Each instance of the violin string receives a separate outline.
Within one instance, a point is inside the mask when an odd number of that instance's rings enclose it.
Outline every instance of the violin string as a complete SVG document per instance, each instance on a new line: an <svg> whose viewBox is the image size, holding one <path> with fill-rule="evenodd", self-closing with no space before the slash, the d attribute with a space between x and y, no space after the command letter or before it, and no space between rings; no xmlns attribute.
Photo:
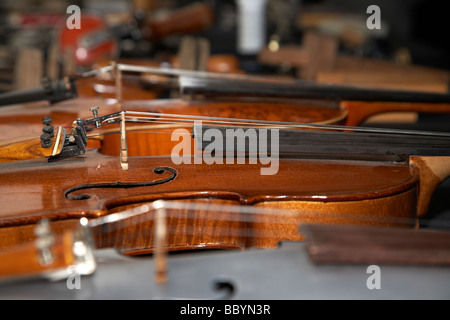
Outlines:
<svg viewBox="0 0 450 320"><path fill-rule="evenodd" d="M200 121L216 125L233 125L270 127L279 127L291 129L321 129L339 131L348 131L370 133L395 134L410 135L431 136L446 137L450 138L450 133L442 132L411 130L360 127L318 124L297 123L276 121L262 120L231 118L217 117L201 116L174 114L146 112L125 111L127 119L134 122L139 122L164 121L162 120L174 121L188 125L190 125L196 121ZM131 117L127 115L136 115Z"/></svg>
<svg viewBox="0 0 450 320"><path fill-rule="evenodd" d="M149 74L165 76L165 79L160 79L160 84L169 81L171 85L176 87L183 91L184 83L194 80L204 80L240 81L246 84L257 84L276 85L278 84L290 86L295 92L295 88L299 88L308 92L312 89L329 90L333 92L331 97L337 98L339 90L349 91L359 93L365 92L365 95L370 94L380 94L386 96L396 96L400 95L401 99L410 98L415 95L409 91L398 91L386 89L381 91L367 86L355 84L345 84L325 83L309 80L294 78L279 77L236 73L224 73L190 70L186 70L163 66L156 67L129 65L130 64L117 63L115 68L111 65L84 73L78 76L82 78L96 76L102 74L111 74L111 80L115 80L115 70L121 70L121 78L128 76L127 72L132 72L140 74ZM449 94L430 94L425 99L433 101L443 101L448 102L449 98ZM415 100L419 100L425 97L420 97L420 93L416 93ZM159 83L154 79L148 83ZM178 77L178 80L171 79L168 77ZM254 87L256 91L260 87ZM318 95L323 95L323 92Z"/></svg>
<svg viewBox="0 0 450 320"><path fill-rule="evenodd" d="M223 73L203 71L190 70L167 67L156 67L140 66L118 63L117 67L120 71L152 74L179 77L195 77L211 79L217 79L238 80L268 82L272 83L293 84L316 83L310 81L299 79L293 79L278 77L272 77L234 73Z"/></svg>
<svg viewBox="0 0 450 320"><path fill-rule="evenodd" d="M178 80L174 78L151 77L147 76L148 77L143 77L142 75L138 75L122 74L122 80L130 80L130 83L135 83L133 84L139 83L145 85L145 84L154 85L168 86L174 88L174 89L178 88ZM98 79L98 80L102 80L106 81L102 83L96 83L95 85L115 86L114 79L113 75L108 75Z"/></svg>
<svg viewBox="0 0 450 320"><path fill-rule="evenodd" d="M421 135L450 137L450 134L440 132L418 131L390 129L371 128L342 126L323 124L312 124L285 122L268 121L244 119L224 118L200 116L193 116L174 114L162 114L126 111L126 113L138 115L139 114L147 116L149 115L171 117L177 117L180 119L190 119L191 123L193 119L209 121L214 124L235 124L239 121L239 125L253 125L255 124L263 126L282 126L288 128L321 129L343 131L382 133L386 134ZM314 82L300 79L294 79L276 78L251 75L231 74L197 71L159 67L138 66L119 63L115 65L118 70L140 73L146 73L180 77L185 76L209 78L250 80L266 82L281 83L309 84L313 83L316 86L327 86L327 84L318 84ZM114 67L110 65L105 67L96 69L82 74L81 77L89 77L114 72ZM231 123L223 122L230 121Z"/></svg>
<svg viewBox="0 0 450 320"><path fill-rule="evenodd" d="M266 76L235 73L229 73L215 72L180 69L162 65L158 67L143 66L133 65L121 63L117 63L116 66L118 70L122 71L122 78L126 78L133 79L140 78L139 74L148 74L159 75L169 77L189 77L209 79L236 80L240 80L258 82L278 84L303 85L325 87L336 86L336 84L328 83L319 83L315 81L282 77ZM114 80L114 67L111 65L107 65L75 76L79 78L84 78L98 76L104 74L111 74L111 80ZM341 87L357 88L360 86L352 85L338 85ZM138 74L134 76L123 72L130 72Z"/></svg>
<svg viewBox="0 0 450 320"><path fill-rule="evenodd" d="M174 89L181 89L180 81L182 77L197 77L210 79L233 80L241 80L257 82L268 82L276 84L299 84L306 83L306 80L280 78L238 74L236 73L223 73L196 71L164 67L150 67L129 65L118 63L117 68L122 71L122 80L136 80L144 84L168 86ZM111 65L85 72L79 75L75 75L74 78L85 78L99 76L103 75L104 79L105 80L113 82L115 78L114 75L114 67ZM149 75L165 76L164 77L150 78ZM132 75L124 72L131 72L136 73L136 75ZM108 73L109 77L105 78L105 77ZM141 74L148 75L143 77Z"/></svg>
<svg viewBox="0 0 450 320"><path fill-rule="evenodd" d="M371 128L347 127L324 125L299 124L243 119L218 118L214 117L159 114L154 114L149 117L149 113L127 112L127 115L135 115L135 117L126 117L128 121L147 123L153 123L155 122L169 124L191 124L195 121L208 121L208 123L224 125L235 124L243 125L278 126L281 124L285 127L292 128L315 129L323 129L344 131L367 132L390 133L397 133L415 135L435 135L449 137L450 135L442 133L418 131L411 131ZM148 72L165 75L180 76L184 75L191 76L203 76L208 77L218 75L214 74L179 70L174 70L157 68L141 67L119 64L118 68L123 71ZM101 218L102 223L110 223L114 221L114 218L120 219L124 219L137 214L143 214L142 207L137 211L127 211L111 215L108 215L108 220ZM248 80L252 77L231 75L222 78L243 79ZM103 72L111 72L113 69L109 66L93 73L97 74ZM239 217L239 221L242 221L242 217ZM355 219L354 214L351 219ZM97 223L101 222L97 219ZM412 222L408 219L408 223Z"/></svg>
<svg viewBox="0 0 450 320"><path fill-rule="evenodd" d="M279 126L283 123L278 123L278 126L274 126L276 122L270 123L260 123L256 120L257 121L249 120L244 120L249 122L244 122L243 123L244 119L240 119L235 121L232 119L222 118L222 121L209 119L205 118L198 118L194 116L191 120L182 118L185 116L180 116L180 118L165 118L163 113L163 116L151 117L135 117L125 116L126 120L130 122L147 123L153 123L178 124L191 125L195 123L195 121L202 121L202 124L209 124L219 126L231 125L234 126L239 125L241 126L262 127L266 126L284 128L293 128L297 127L304 128L300 125L289 125ZM117 120L121 118L117 116L112 118L108 118L110 120ZM108 120L105 120L106 123Z"/></svg>
<svg viewBox="0 0 450 320"><path fill-rule="evenodd" d="M148 120L144 120L133 118L127 118L130 122L149 123L156 123L154 122L165 124L169 124L190 125L195 124L196 120L186 121L183 119L174 119L156 118L152 118ZM264 126L268 127L275 128L275 126L266 124L256 125L252 123L235 122L223 121L211 121L203 122L202 120L202 125L209 125L207 124L218 126L225 126L230 125L234 126L238 125L247 127L260 127ZM282 128L278 126L277 128ZM289 127L284 127L285 129Z"/></svg>

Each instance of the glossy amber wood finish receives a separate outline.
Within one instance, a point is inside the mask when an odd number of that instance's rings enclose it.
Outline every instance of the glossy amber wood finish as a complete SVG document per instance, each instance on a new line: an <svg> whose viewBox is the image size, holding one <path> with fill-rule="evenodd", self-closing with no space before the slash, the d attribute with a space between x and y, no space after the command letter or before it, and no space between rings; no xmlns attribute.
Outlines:
<svg viewBox="0 0 450 320"><path fill-rule="evenodd" d="M52 124L55 128L58 126L71 126L72 122L78 118L86 119L92 117L92 112L88 109L94 106L98 106L102 108L104 112L114 112L120 110L117 106L106 104L102 98L90 97L92 98L79 98L62 102L51 106L45 102L41 102L13 105L0 108L0 140L6 140L34 136L39 139L43 129L42 117L52 117Z"/></svg>
<svg viewBox="0 0 450 320"><path fill-rule="evenodd" d="M340 104L342 109L347 110L348 114L346 125L351 126L357 126L361 124L371 116L385 113L396 112L410 112L440 114L446 114L450 113L450 104L446 103L422 103L416 102L412 103L400 102L376 102L354 101L342 101Z"/></svg>
<svg viewBox="0 0 450 320"><path fill-rule="evenodd" d="M72 248L73 242L73 238L70 232L59 233L55 238L54 243L51 247L52 261L45 264L40 259L40 254L35 244L34 237L31 236L26 240L16 245L9 246L8 248L0 250L1 257L0 270L0 280L7 279L38 276L52 272L64 270L73 265L75 260L73 254Z"/></svg>
<svg viewBox="0 0 450 320"><path fill-rule="evenodd" d="M0 140L5 140L34 135L37 139L42 133L42 117L50 116L53 120L53 125L69 126L77 117L84 119L91 118L92 114L89 109L94 106L100 106L100 116L122 110L205 116L289 122L294 123L341 124L352 126L358 126L373 115L388 112L404 112L445 113L450 112L450 105L446 104L404 103L355 102L343 101L339 107L319 102L306 103L299 101L275 101L209 100L157 99L142 100L142 95L131 92L130 95L139 100L125 100L122 106L116 105L114 99L106 100L100 97L82 97L50 106L46 103L33 103L3 107L0 111ZM173 130L166 130L156 129L155 133L143 132L130 135L130 150L138 150L153 149L144 155L169 155L167 148L155 150L153 146L161 144L160 138L167 142L170 151L174 144L166 140ZM104 137L108 141L103 144L105 153L112 154L116 147L119 137ZM90 142L89 147L95 148L99 147L98 137ZM169 133L164 135L156 134L160 132ZM137 124L128 124L132 126Z"/></svg>
<svg viewBox="0 0 450 320"><path fill-rule="evenodd" d="M293 123L336 123L343 122L346 116L346 111L330 108L319 109L313 105L301 105L301 112L297 103L274 103L258 101L232 101L188 100L174 99L172 100L132 101L123 103L123 109L131 111L143 111L183 115L227 118L275 121ZM150 123L127 123L127 141L129 156L170 155L174 147L180 141L171 141L171 135L177 127L167 128L157 127L153 130ZM104 154L117 156L120 149L120 133L104 135L101 149ZM192 123L186 123L185 129L192 131ZM195 145L192 138L191 145Z"/></svg>
<svg viewBox="0 0 450 320"><path fill-rule="evenodd" d="M268 208L294 209L300 212L298 216L278 218L267 216L251 223L237 221L227 222L203 219L209 216L207 212L196 212L193 217L181 216L170 219L170 250L202 248L274 247L278 241L303 239L298 233L298 226L305 222L331 223L337 221L348 223L394 223L378 220L384 218L414 219L416 215L418 170L407 165L385 163L320 160L281 159L278 174L271 176L260 176L261 165L240 164L226 165L186 164L176 165L167 157L129 157L129 171L120 170L119 158L107 156L91 150L85 156L49 164L43 159L0 164L0 189L2 210L0 214L0 248L29 237L29 229L18 236L18 229L31 225L44 218L67 223L62 229L71 225L71 220L83 217L93 218L107 215L135 205L162 199L198 201L214 204L230 204ZM152 221L126 227L125 231L104 234L105 228L97 235L100 246L117 246L123 251L132 254L152 251L152 235L147 233L152 227ZM169 173L155 174L152 170L157 167L169 167L177 170L177 178L166 183L152 186L131 188L101 188L78 191L72 194L89 194L91 198L84 200L70 200L64 196L66 191L78 185L121 182L126 183L147 181L169 177ZM190 222L194 226L196 232L185 233ZM216 230L220 227L225 233L203 232L199 230ZM244 235L237 229L236 224L247 230ZM11 233L16 234L15 240L8 240ZM248 237L255 231L259 236ZM129 235L142 235L136 239Z"/></svg>
<svg viewBox="0 0 450 320"><path fill-rule="evenodd" d="M0 109L0 140L21 137L35 134L40 136L42 126L41 117L51 116L53 121L53 125L69 125L78 117L83 119L92 118L91 107L100 106L99 114L104 115L122 110L179 114L218 117L226 117L261 120L295 122L331 123L344 120L347 112L330 108L318 109L313 105L307 105L294 102L289 103L260 101L235 101L191 100L173 99L124 101L122 107L117 106L114 100L106 100L99 98L79 98L49 106L47 103L33 103L4 107Z"/></svg>
<svg viewBox="0 0 450 320"><path fill-rule="evenodd" d="M0 163L5 162L38 158L48 157L52 155L53 147L45 148L41 147L41 140L33 137L31 138L27 138L14 140L0 141ZM52 139L54 143L55 138Z"/></svg>
<svg viewBox="0 0 450 320"><path fill-rule="evenodd" d="M44 103L38 103L5 107L0 112L0 140L7 140L25 136L34 136L37 140L42 133L42 117L50 116L55 127L59 125L64 126L70 125L77 118L92 118L91 107L100 106L99 115L105 115L123 110L199 116L261 120L291 122L322 123L341 123L345 120L346 112L338 109L330 108L319 109L313 105L302 105L294 102L288 103L256 101L222 101L200 100L185 100L179 99L124 101L122 107L117 106L114 102L109 103L97 98L78 98L70 101L66 101L50 107ZM127 137L130 156L141 155L170 155L172 149L178 142L171 141L171 134L175 128L162 129L158 127L152 130L151 123L135 123L129 122L127 126L129 132ZM93 136L88 143L88 148L101 148L102 152L109 155L118 155L120 142L119 125L112 125L87 133ZM191 129L192 124L186 124L186 128ZM113 135L105 134L112 132L118 133Z"/></svg>

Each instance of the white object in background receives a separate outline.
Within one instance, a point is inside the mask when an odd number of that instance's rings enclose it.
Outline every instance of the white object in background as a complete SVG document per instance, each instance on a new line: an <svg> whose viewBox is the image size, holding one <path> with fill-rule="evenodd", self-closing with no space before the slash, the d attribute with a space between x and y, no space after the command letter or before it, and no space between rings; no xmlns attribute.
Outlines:
<svg viewBox="0 0 450 320"><path fill-rule="evenodd" d="M238 38L237 49L239 53L247 55L258 54L261 49L266 43L266 12L267 0L236 0L238 11Z"/></svg>

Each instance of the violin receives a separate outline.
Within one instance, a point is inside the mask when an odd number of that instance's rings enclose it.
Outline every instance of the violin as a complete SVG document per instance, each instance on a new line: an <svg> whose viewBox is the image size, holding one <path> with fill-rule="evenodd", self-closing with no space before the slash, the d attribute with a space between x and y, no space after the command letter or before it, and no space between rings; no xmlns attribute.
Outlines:
<svg viewBox="0 0 450 320"><path fill-rule="evenodd" d="M186 200L213 203L228 203L261 207L303 210L327 213L328 220L341 213L414 218L425 214L432 192L450 173L448 164L449 138L446 133L388 131L354 127L298 124L296 130L282 135L278 151L282 156L276 161L277 169L273 174L265 176L262 169L267 166L268 161L254 164L216 163L217 159L200 144L202 161L194 159L198 154L182 155L192 160L175 163L173 156L136 156L128 154L129 138L125 128L125 122L137 118L143 114L130 112L120 112L114 114L80 121L66 135L59 130L52 139L53 146L49 161L41 155L34 155L30 160L5 162L1 164L2 198L3 211L0 226L10 230L35 223L43 218L60 221L62 225L73 219L100 217L144 203L159 200ZM106 155L102 150L85 148L88 142L85 128L102 124L120 124L121 146L117 156ZM211 119L205 124L216 126L264 126L268 128L286 128L286 123L263 122L240 119L233 124L229 119ZM30 193L23 189L24 182L28 190L42 190L36 197L30 197ZM12 152L13 142L8 149L2 149L3 153ZM194 130L196 137L203 135L202 131ZM300 141L296 150L291 150L296 141ZM145 245L135 251L147 250ZM281 230L280 237L269 246L283 238ZM264 160L271 160L267 154ZM15 148L23 148L20 143Z"/></svg>
<svg viewBox="0 0 450 320"><path fill-rule="evenodd" d="M77 260L71 248L81 241L72 230L78 228L82 220L91 226L89 231L97 248L114 248L127 255L153 254L162 241L164 250L274 248L281 241L301 241L306 238L298 231L299 225L307 223L335 223L414 227L417 218L426 214L429 201L435 189L450 173L449 150L449 134L323 125L297 124L297 127L281 122L268 122L246 119L202 118L207 126L217 126L219 131L234 125L254 128L289 128L288 132L281 130L276 174L262 175L262 169L267 168L268 155L256 163L221 163L217 161L221 146L216 147L216 154L204 152L209 148L199 143L202 161L198 161L199 153L183 156L184 161L177 163L169 156L132 156L127 153L128 135L125 128L126 120L131 121L146 115L139 112L122 111L110 115L93 117L76 123L67 134L62 127L51 139L54 146L59 138L59 147L53 147L50 155L35 155L28 160L3 162L0 166L0 184L2 212L0 219L0 244L5 256L14 261L20 255L35 251L35 233L56 239L56 247L41 245L38 255L30 255L37 272L50 267L60 267ZM89 149L87 134L91 126L99 130L109 125L120 125L121 144L118 156L107 155L100 149ZM173 203L172 212L161 219L155 213L161 206L161 201ZM82 265L88 264L88 270L92 270L93 263L88 250L82 250L85 254ZM52 251L51 258L64 264L39 262ZM21 149L23 145L12 142L3 153L11 153L14 147ZM208 127L198 130L193 130L197 140ZM40 221L51 221L44 231L40 230ZM11 265L3 268L0 273L11 274ZM223 209L230 206L240 209ZM155 227L162 222L163 227Z"/></svg>
<svg viewBox="0 0 450 320"><path fill-rule="evenodd" d="M125 100L151 100L167 96L167 89L163 84L169 80L164 75L141 73L125 73L122 77L123 81L119 84L122 88L122 98ZM116 98L116 85L115 78L104 74L97 77L86 77L77 79L77 88L78 96L87 98L97 96L106 99L112 99ZM207 72L218 74L224 73L229 74L238 74L243 72L239 68L238 60L235 56L223 54L215 54L207 56L206 69ZM166 61L135 59L119 59L116 63L140 66L158 69L165 65L170 65L170 68L177 69L181 69L180 57L176 55ZM93 65L93 69L98 69L106 67L110 64L110 60L100 61Z"/></svg>
<svg viewBox="0 0 450 320"><path fill-rule="evenodd" d="M280 241L302 241L306 238L298 230L299 226L310 222L322 224L336 223L390 226L415 226L417 217L425 215L433 190L450 175L449 150L449 136L445 134L359 128L351 126L346 111L321 118L307 115L308 120L304 121L306 107L297 119L288 115L298 110L298 104L283 102L283 113L279 104L242 100L237 103L224 100L204 101L175 101L126 102L119 99L119 104L110 106L110 114L97 114L98 110L93 107L93 118L82 120L76 107L68 124L50 130L52 122L44 116L41 139L4 141L0 146L0 187L2 211L0 215L0 253L3 262L0 266L0 276L51 272L53 278L62 269L64 275L75 266L81 274L91 273L95 268L91 244L98 248L115 248L127 255L157 254L162 246L165 250L275 248ZM281 139L276 175L261 175L269 160L276 160L268 155L256 163L236 163L239 155L230 163L219 163L217 153L224 152L226 144L212 152L207 144L198 137L213 129L221 133L233 126L245 126L261 130L280 129ZM154 139L143 141L158 151L144 150L142 135L154 128L168 132L186 128L201 153L186 155L180 164L169 156L174 144L165 145ZM190 94L217 94L216 89L206 88L204 92L193 87L185 87L182 92ZM427 108L437 98L426 95L420 107ZM213 127L199 128L191 125L193 121L202 121ZM251 111L263 113L263 117L243 117ZM256 93L238 90L232 94L248 96ZM108 125L112 131L101 130ZM136 125L125 125L133 120Z"/></svg>
<svg viewBox="0 0 450 320"><path fill-rule="evenodd" d="M47 104L27 105L18 105L2 108L1 127L1 139L15 138L26 135L39 133L41 126L41 118L50 116L56 124L65 124L77 117L84 118L88 116L89 108L95 105L100 107L106 114L121 110L134 110L164 113L170 113L231 118L253 118L257 120L327 124L361 125L366 118L374 114L395 111L415 111L427 113L445 113L449 112L448 95L374 90L363 90L354 87L330 86L317 85L311 82L295 81L291 79L205 72L116 64L117 69L126 72L132 72L154 74L164 79L162 86L174 86L183 94L177 99L148 99L140 94L141 89L131 90L126 87L116 86L111 89L100 89L115 95L115 99L104 100L100 98L82 97L57 103L49 108ZM114 70L111 65L95 70L76 81L84 80L93 75L108 75ZM151 135L146 138L141 134L141 140L148 145L153 145ZM116 76L122 72L115 72L115 82L119 85L123 79ZM222 96L217 96L220 87L222 92ZM199 87L199 81L205 85Z"/></svg>

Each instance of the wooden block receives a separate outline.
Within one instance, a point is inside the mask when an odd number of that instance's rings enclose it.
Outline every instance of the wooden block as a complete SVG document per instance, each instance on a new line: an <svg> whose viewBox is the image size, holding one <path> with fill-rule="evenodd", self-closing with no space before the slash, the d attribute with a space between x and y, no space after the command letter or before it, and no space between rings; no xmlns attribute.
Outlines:
<svg viewBox="0 0 450 320"><path fill-rule="evenodd" d="M210 52L210 45L207 39L200 38L196 38L189 36L187 36L182 39L180 46L179 53L179 68L186 70L207 71Z"/></svg>
<svg viewBox="0 0 450 320"><path fill-rule="evenodd" d="M450 232L442 231L436 231L421 229L377 227L365 227L345 225L310 225L301 227L307 238L307 250L312 262L320 264L373 264L416 265L450 265Z"/></svg>
<svg viewBox="0 0 450 320"><path fill-rule="evenodd" d="M268 65L279 66L285 64L289 64L297 68L306 66L308 62L307 57L306 51L302 47L296 46L281 46L277 51L272 51L267 47L262 48L258 56L258 61L263 64Z"/></svg>
<svg viewBox="0 0 450 320"><path fill-rule="evenodd" d="M31 48L24 48L19 51L15 67L15 88L19 90L22 89L26 89L36 87L40 85L42 80L43 74L43 54L40 50Z"/></svg>
<svg viewBox="0 0 450 320"><path fill-rule="evenodd" d="M314 80L318 72L332 70L336 62L338 44L338 40L334 37L322 34L311 32L305 34L303 41L303 46L306 52L307 59L308 63L304 68L300 70L300 78L310 80Z"/></svg>

